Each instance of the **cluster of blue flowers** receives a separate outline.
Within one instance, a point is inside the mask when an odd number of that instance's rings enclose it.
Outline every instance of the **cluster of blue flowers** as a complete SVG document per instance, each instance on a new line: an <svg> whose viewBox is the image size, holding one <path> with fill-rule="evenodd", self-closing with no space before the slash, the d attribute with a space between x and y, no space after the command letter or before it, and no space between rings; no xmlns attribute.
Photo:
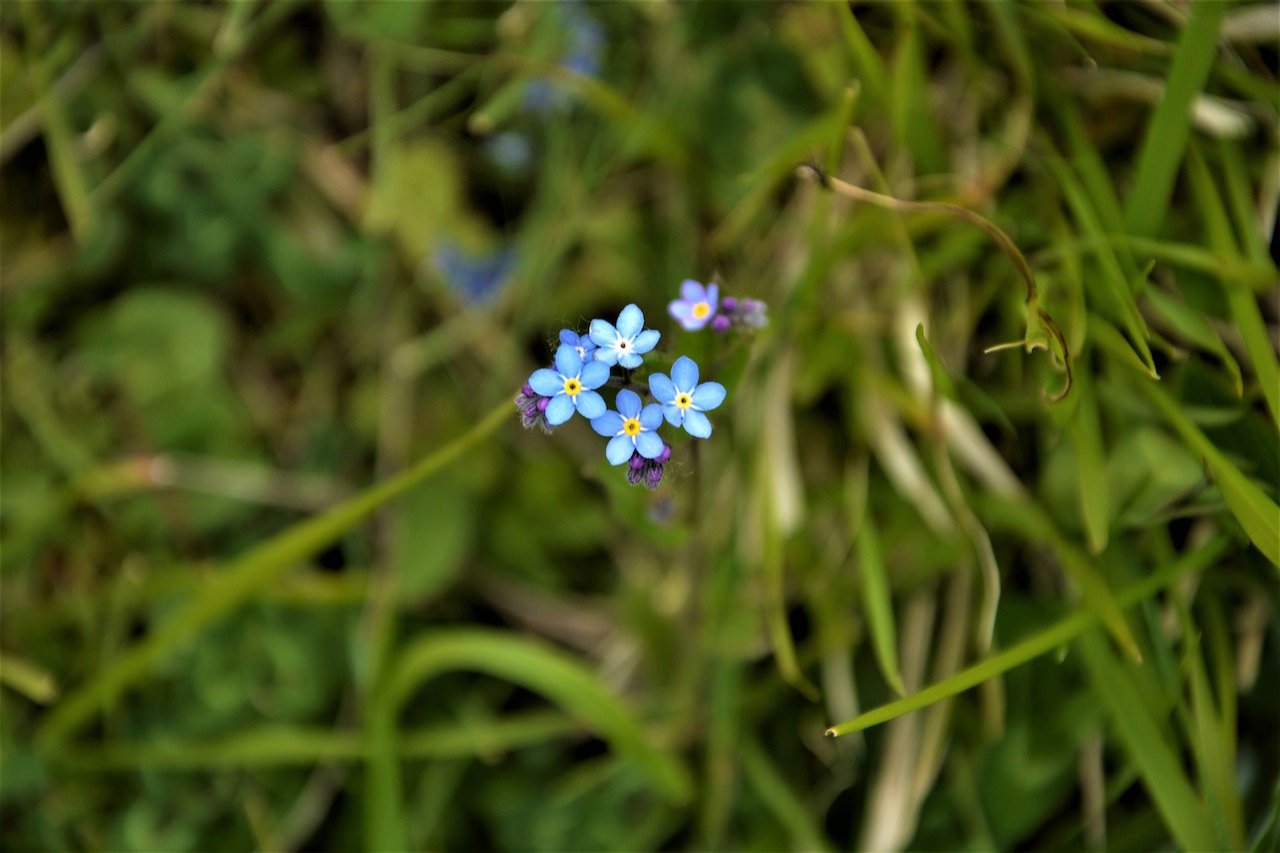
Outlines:
<svg viewBox="0 0 1280 853"><path fill-rule="evenodd" d="M647 389L636 382L641 394L632 388L632 371L642 366L661 338L660 332L645 328L644 314L635 304L628 304L614 324L602 319L592 320L585 335L569 329L561 330L552 367L535 370L514 400L524 426L548 432L577 414L588 420L594 432L608 439L603 451L613 466L627 465L628 482L657 488L672 450L658 433L664 422L699 439L708 439L714 430L707 413L718 408L726 398L726 389L716 381L700 382L699 366L689 357L680 355L674 362L669 375L655 371L647 377ZM671 303L668 310L689 330L702 329L712 317L730 317L730 312L717 313L718 285L710 285L710 303L706 302L708 288L688 280L682 288L682 299ZM741 300L755 304L755 321L740 320L735 324L755 329L764 324L764 305L754 300ZM599 390L609 384L617 388L613 409L609 409ZM612 374L615 367L623 369L621 375ZM641 393L653 400L646 404ZM692 325L686 320L703 322Z"/></svg>

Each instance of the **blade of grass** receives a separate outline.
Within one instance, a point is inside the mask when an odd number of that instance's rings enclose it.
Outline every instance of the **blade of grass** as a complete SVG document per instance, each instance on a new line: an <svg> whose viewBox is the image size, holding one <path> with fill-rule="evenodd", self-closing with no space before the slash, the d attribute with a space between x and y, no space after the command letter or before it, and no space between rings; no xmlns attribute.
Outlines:
<svg viewBox="0 0 1280 853"><path fill-rule="evenodd" d="M400 849L399 836L402 826L399 771L400 745L395 720L411 694L429 680L444 673L461 670L481 673L509 681L547 697L570 716L608 741L614 750L641 770L665 798L684 803L692 793L692 781L688 771L676 755L653 744L625 704L597 676L577 660L556 649L545 647L530 639L489 630L451 629L430 632L407 645L397 658L371 703L369 726L371 748L368 771L366 841L369 849Z"/></svg>
<svg viewBox="0 0 1280 853"><path fill-rule="evenodd" d="M1210 439L1190 420L1177 402L1155 383L1135 380L1134 385L1160 412L1168 423L1190 448L1204 458L1210 468L1228 506L1250 539L1268 560L1280 568L1280 507L1272 500L1216 447ZM1104 323L1090 323L1091 332L1100 345L1120 356L1127 347L1116 332ZM1122 357L1118 361L1133 365Z"/></svg>
<svg viewBox="0 0 1280 853"><path fill-rule="evenodd" d="M366 760L371 748L360 732L284 725L264 725L213 740L160 742L117 742L94 748L74 747L59 755L56 760L71 770L82 772L136 771L140 768L206 772L216 769L308 765L324 762L353 762ZM558 711L536 711L485 722L484 727L465 721L400 732L399 740L400 756L409 759L436 759L489 756L581 732L582 724Z"/></svg>
<svg viewBox="0 0 1280 853"><path fill-rule="evenodd" d="M1105 242L1105 231L1102 221L1070 167L1055 155L1048 155L1044 161L1066 200L1079 227L1085 232L1085 236L1098 242L1094 254L1102 275L1096 279L1096 286L1087 290L1123 324L1128 340L1141 359L1151 377L1155 379L1159 378L1147 340L1149 333L1130 288L1123 266L1113 250ZM1094 278L1088 276L1086 283Z"/></svg>
<svg viewBox="0 0 1280 853"><path fill-rule="evenodd" d="M125 689L148 676L151 668L270 584L286 570L325 547L379 509L462 456L511 417L510 403L504 401L462 436L408 468L320 514L296 523L226 565L218 574L218 578L155 631L123 653L120 658L70 694L51 711L37 734L37 743L46 748L56 747Z"/></svg>
<svg viewBox="0 0 1280 853"><path fill-rule="evenodd" d="M43 27L40 17L41 4L35 3L20 3L28 48L26 63L35 101L39 103L44 135L55 186L75 240L83 245L95 226L96 210L89 192L88 181L76 150L74 134L60 92L50 84Z"/></svg>
<svg viewBox="0 0 1280 853"><path fill-rule="evenodd" d="M874 522L865 518L860 525L856 541L860 577L866 616L870 627L873 648L880 668L886 680L898 696L906 695L898 662L897 633L892 601Z"/></svg>
<svg viewBox="0 0 1280 853"><path fill-rule="evenodd" d="M1224 282L1231 316L1239 332L1259 383L1274 424L1280 426L1280 367L1254 294L1240 287ZM1216 253L1231 257L1239 256L1227 210L1207 164L1194 144L1188 151L1189 176L1195 207L1199 212L1206 229L1210 246Z"/></svg>
<svg viewBox="0 0 1280 853"><path fill-rule="evenodd" d="M793 791L786 778L770 760L756 739L748 735L743 737L741 745L741 756L746 783L789 834L793 850L820 851L830 849L830 845L817 827L803 800Z"/></svg>
<svg viewBox="0 0 1280 853"><path fill-rule="evenodd" d="M1171 65L1164 93L1149 124L1139 157L1136 176L1125 209L1126 231L1137 236L1154 236L1163 222L1190 131L1191 105L1206 83L1217 49L1217 37L1223 17L1232 4L1221 2L1204 2L1191 5L1191 19L1184 28Z"/></svg>
<svg viewBox="0 0 1280 853"><path fill-rule="evenodd" d="M1081 516L1090 551L1095 554L1102 552L1107 546L1111 516L1110 488L1107 476L1100 418L1092 380L1087 371L1082 371L1078 379L1079 396L1076 410L1066 424L1066 430L1076 451L1076 477Z"/></svg>
<svg viewBox="0 0 1280 853"><path fill-rule="evenodd" d="M1128 754L1137 765L1145 786L1178 844L1188 850L1223 849L1222 840L1214 833L1207 809L1183 773L1178 756L1162 736L1156 723L1144 709L1142 700L1128 674L1128 667L1118 660L1095 632L1086 632L1079 643L1095 689L1094 694L1103 702Z"/></svg>
<svg viewBox="0 0 1280 853"><path fill-rule="evenodd" d="M1098 616L1091 610L1079 610L1041 631L943 681L934 684L906 697L869 710L851 719L826 729L827 736L841 736L879 725L963 692L1001 674L1061 647L1070 642L1098 623ZM1228 551L1230 540L1219 536L1147 578L1126 588L1116 595L1120 607L1129 608L1150 597L1184 574L1202 571L1213 564Z"/></svg>
<svg viewBox="0 0 1280 853"><path fill-rule="evenodd" d="M1183 672L1190 694L1188 730L1200 777L1200 783L1211 818L1225 849L1241 850L1244 845L1243 813L1234 775L1235 759L1234 750L1224 737L1219 711L1214 702L1207 672L1201 651L1200 630L1193 618L1189 607L1176 589L1172 596L1182 630L1183 642Z"/></svg>

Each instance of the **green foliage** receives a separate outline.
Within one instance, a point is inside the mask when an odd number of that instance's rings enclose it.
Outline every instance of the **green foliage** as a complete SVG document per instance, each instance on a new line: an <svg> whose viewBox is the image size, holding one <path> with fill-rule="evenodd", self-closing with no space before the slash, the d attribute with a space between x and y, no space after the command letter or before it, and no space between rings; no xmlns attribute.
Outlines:
<svg viewBox="0 0 1280 853"><path fill-rule="evenodd" d="M889 4L324 2L74 4L0 2L0 844L7 849L1050 849L1111 848L1274 849L1280 829L1280 391L1273 227L1280 94L1274 45L1251 38L1264 2L1160 4L898 2ZM547 435L521 431L510 401L562 329L615 313L636 301L675 354L688 353L729 390L711 441L680 440L658 491L628 486L580 421ZM715 277L725 294L765 300L771 325L753 335L684 334L664 317L682 279ZM445 248L479 259L510 251L512 271L497 282L458 281L440 260Z"/></svg>

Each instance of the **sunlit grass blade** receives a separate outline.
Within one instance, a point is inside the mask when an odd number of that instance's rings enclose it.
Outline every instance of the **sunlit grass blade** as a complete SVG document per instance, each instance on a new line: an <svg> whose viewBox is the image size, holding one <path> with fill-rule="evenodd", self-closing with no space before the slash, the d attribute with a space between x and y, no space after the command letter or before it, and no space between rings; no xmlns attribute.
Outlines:
<svg viewBox="0 0 1280 853"><path fill-rule="evenodd" d="M514 683L547 697L571 717L609 742L614 750L641 770L663 796L680 803L692 794L692 780L686 767L675 754L654 744L624 702L610 690L596 674L565 653L520 636L477 629L450 629L429 632L408 644L396 658L374 698L370 710L371 749L368 775L366 840L370 849L395 849L402 846L398 837L402 822L399 774L400 736L395 727L400 710L414 691L436 676L458 670L482 673Z"/></svg>
<svg viewBox="0 0 1280 853"><path fill-rule="evenodd" d="M1144 703L1124 664L1115 658L1111 651L1096 633L1085 632L1079 644L1098 697L1106 708L1127 752L1137 764L1144 784L1177 842L1186 850L1206 850L1223 849L1223 841L1214 832L1208 811L1183 772L1179 756L1163 737L1159 727L1146 711Z"/></svg>
<svg viewBox="0 0 1280 853"><path fill-rule="evenodd" d="M164 625L130 648L87 683L67 695L47 716L37 736L40 746L55 747L132 684L147 677L152 667L266 587L284 571L315 553L362 522L383 505L401 495L467 452L511 417L511 403L504 401L463 435L404 471L375 485L327 511L297 523L227 564L218 574L218 578L171 616Z"/></svg>
<svg viewBox="0 0 1280 853"><path fill-rule="evenodd" d="M841 736L876 726L963 692L1003 673L1067 644L1098 623L1097 614L1087 610L1080 610L1010 647L975 664L951 677L903 698L869 710L851 719L830 727L826 732L829 736ZM1184 556L1175 563L1118 593L1117 598L1120 606L1127 608L1149 598L1184 574L1202 571L1212 565L1227 551L1230 543L1226 537L1218 537Z"/></svg>
<svg viewBox="0 0 1280 853"><path fill-rule="evenodd" d="M1222 19L1232 4L1224 2L1203 2L1191 5L1191 17L1183 29L1166 82L1164 93L1147 128L1138 162L1136 177L1125 208L1125 223L1127 232L1140 236L1155 236L1164 220L1190 130L1190 114L1192 101L1204 87L1217 50L1217 36Z"/></svg>

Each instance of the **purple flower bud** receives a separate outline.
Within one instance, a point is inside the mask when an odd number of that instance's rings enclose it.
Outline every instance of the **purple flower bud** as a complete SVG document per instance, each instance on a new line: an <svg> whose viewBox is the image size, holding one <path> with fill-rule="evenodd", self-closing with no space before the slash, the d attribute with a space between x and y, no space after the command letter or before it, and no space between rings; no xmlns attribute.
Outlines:
<svg viewBox="0 0 1280 853"><path fill-rule="evenodd" d="M723 314L718 314L712 319L711 324L712 330L718 333L725 333L731 328L731 321L729 317Z"/></svg>
<svg viewBox="0 0 1280 853"><path fill-rule="evenodd" d="M721 306L726 313L732 314L737 309L737 298L729 296L723 298L721 301Z"/></svg>
<svg viewBox="0 0 1280 853"><path fill-rule="evenodd" d="M525 396L530 397L535 396L535 393L530 385L526 383L522 386L521 393Z"/></svg>
<svg viewBox="0 0 1280 853"><path fill-rule="evenodd" d="M632 470L638 471L643 468L646 461L639 453L634 453L631 458L629 463Z"/></svg>
<svg viewBox="0 0 1280 853"><path fill-rule="evenodd" d="M663 473L663 465L651 463L645 467L645 484L650 489L656 489L662 479Z"/></svg>
<svg viewBox="0 0 1280 853"><path fill-rule="evenodd" d="M671 453L671 446L664 444L663 450L655 460L660 464L664 464L670 459Z"/></svg>
<svg viewBox="0 0 1280 853"><path fill-rule="evenodd" d="M539 397L536 405L539 413L545 413L546 410L551 400L549 397Z"/></svg>
<svg viewBox="0 0 1280 853"><path fill-rule="evenodd" d="M628 483L631 485L638 485L642 482L643 478L642 468L636 468L629 466L626 474Z"/></svg>

